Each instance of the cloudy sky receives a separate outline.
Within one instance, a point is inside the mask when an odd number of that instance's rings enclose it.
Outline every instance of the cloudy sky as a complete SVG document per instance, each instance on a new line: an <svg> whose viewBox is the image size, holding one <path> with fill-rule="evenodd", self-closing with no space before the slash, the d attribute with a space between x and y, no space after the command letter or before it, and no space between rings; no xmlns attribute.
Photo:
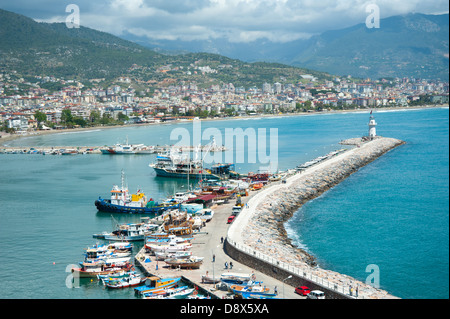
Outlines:
<svg viewBox="0 0 450 319"><path fill-rule="evenodd" d="M121 36L126 32L140 36L145 36L152 39L187 40L200 40L224 38L232 42L246 42L263 38L277 42L282 42L309 37L327 30L344 28L359 23L364 23L369 13L365 11L369 4L375 4L379 7L381 18L410 13L422 13L431 14L448 13L449 7L448 0L313 0L13 0L0 0L0 8L22 14L39 21L52 22L66 22L66 6L73 3L80 8L80 25Z"/></svg>

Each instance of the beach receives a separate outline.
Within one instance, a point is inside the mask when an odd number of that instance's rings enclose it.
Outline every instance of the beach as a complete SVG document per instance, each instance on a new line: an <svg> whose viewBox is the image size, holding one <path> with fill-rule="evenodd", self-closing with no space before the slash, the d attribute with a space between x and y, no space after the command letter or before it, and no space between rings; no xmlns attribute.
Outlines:
<svg viewBox="0 0 450 319"><path fill-rule="evenodd" d="M9 134L4 132L0 132L0 146L7 146L7 142L25 137L26 137L73 132L78 132L94 130L101 130L119 128L124 127L141 126L164 125L168 125L180 123L185 123L193 120L171 120L173 121L138 124L115 125L109 126L96 126L81 128L75 128L56 130L43 130L33 131L22 134ZM281 114L263 114L243 116L219 118L211 118L201 119L202 122L211 121L221 121L241 119L252 119L289 116L311 116L327 114L346 113L368 113L370 109L354 109L352 110L346 110L314 112L285 113ZM427 106L413 107L387 107L373 110L378 111L397 111L418 109L427 108L433 108L448 107L448 105L425 105Z"/></svg>

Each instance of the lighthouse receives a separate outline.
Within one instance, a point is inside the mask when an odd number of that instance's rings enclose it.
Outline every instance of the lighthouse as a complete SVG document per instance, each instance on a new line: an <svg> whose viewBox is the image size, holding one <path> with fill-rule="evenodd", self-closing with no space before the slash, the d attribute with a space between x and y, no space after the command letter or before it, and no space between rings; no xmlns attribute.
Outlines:
<svg viewBox="0 0 450 319"><path fill-rule="evenodd" d="M373 115L372 114L372 110L370 113L370 119L368 124L369 128L369 139L371 139L371 140L376 137L376 126L377 124L375 120Z"/></svg>

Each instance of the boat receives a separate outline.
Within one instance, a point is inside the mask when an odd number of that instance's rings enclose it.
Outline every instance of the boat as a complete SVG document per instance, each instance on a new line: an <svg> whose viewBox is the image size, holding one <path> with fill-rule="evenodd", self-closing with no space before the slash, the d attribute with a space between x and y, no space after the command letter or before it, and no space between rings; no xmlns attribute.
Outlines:
<svg viewBox="0 0 450 319"><path fill-rule="evenodd" d="M169 265L173 268L181 268L194 269L198 269L201 265L203 262L204 257L190 256L192 257L186 258L171 258L164 260L165 263Z"/></svg>
<svg viewBox="0 0 450 319"><path fill-rule="evenodd" d="M146 280L146 278L141 276L137 274L133 275L131 275L127 277L108 280L109 279L103 280L104 285L108 288L115 289L121 288L132 287L137 286L143 284Z"/></svg>
<svg viewBox="0 0 450 319"><path fill-rule="evenodd" d="M160 226L155 224L141 223L131 223L119 225L115 231L109 233L104 231L102 234L94 234L93 237L107 240L116 241L140 241L144 240L146 235L150 232L155 230Z"/></svg>
<svg viewBox="0 0 450 319"><path fill-rule="evenodd" d="M162 251L157 251L159 252L155 252L156 260L164 260L170 258L177 258L181 259L184 258L188 258L193 255L192 251L179 251L171 253L169 253Z"/></svg>
<svg viewBox="0 0 450 319"><path fill-rule="evenodd" d="M143 295L143 299L182 299L186 297L196 290L194 288L190 288L187 286L183 286L181 287L176 287L166 288L161 291L159 291L152 293L146 293Z"/></svg>
<svg viewBox="0 0 450 319"><path fill-rule="evenodd" d="M230 288L233 293L238 294L245 293L249 293L252 295L264 295L269 293L270 289L266 287L258 285L250 285L252 286L244 285L231 285Z"/></svg>
<svg viewBox="0 0 450 319"><path fill-rule="evenodd" d="M190 288L186 286L184 286L180 291L171 293L169 291L169 293L166 297L166 299L181 299L185 298L189 295L195 291L195 288Z"/></svg>
<svg viewBox="0 0 450 319"><path fill-rule="evenodd" d="M189 152L182 152L181 148L172 147L172 148L164 153L159 153L156 158L156 163L149 164L149 167L153 168L157 176L174 178L197 179L210 179L219 180L228 175L234 167L234 164L218 164L214 165L209 169L203 167L203 159L198 158L200 147L196 147L194 159L191 159ZM204 154L207 154L216 147L214 139L211 143L205 147Z"/></svg>
<svg viewBox="0 0 450 319"><path fill-rule="evenodd" d="M243 299L277 299L277 294L266 293L262 294L255 293L249 292L241 292L240 295L241 295Z"/></svg>
<svg viewBox="0 0 450 319"><path fill-rule="evenodd" d="M62 151L61 154L62 155L77 155L78 153L78 151L74 149L66 149Z"/></svg>
<svg viewBox="0 0 450 319"><path fill-rule="evenodd" d="M188 250L192 248L192 244L187 242L183 243L170 242L168 243L163 245L147 244L145 246L146 249L151 251L154 252L162 252L171 253L179 251L184 251Z"/></svg>
<svg viewBox="0 0 450 319"><path fill-rule="evenodd" d="M254 274L232 273L223 273L220 277L220 281L224 283L228 288L232 285L253 285L258 284L263 282L259 282L255 281L255 276Z"/></svg>
<svg viewBox="0 0 450 319"><path fill-rule="evenodd" d="M79 268L72 267L71 271L74 277L81 278L95 278L99 275L102 275L118 273L124 271L128 271L132 268L132 264L128 262L122 263L118 263L110 264L103 260L97 260L91 262L87 261L81 262Z"/></svg>
<svg viewBox="0 0 450 319"><path fill-rule="evenodd" d="M159 245L166 245L170 243L189 243L195 238L191 237L179 237L175 235L169 233L168 237L161 238L147 237L146 240L146 244Z"/></svg>
<svg viewBox="0 0 450 319"><path fill-rule="evenodd" d="M108 280L124 278L129 277L135 274L138 274L132 269L129 271L127 271L123 270L119 272L112 274L101 275L97 275L97 279L102 280Z"/></svg>
<svg viewBox="0 0 450 319"><path fill-rule="evenodd" d="M161 278L154 276L152 277L148 277L147 276L146 281L144 286L134 288L136 294L142 295L147 294L153 294L157 293L165 291L164 290L164 289L173 287L177 285L181 279L181 277L177 277Z"/></svg>
<svg viewBox="0 0 450 319"><path fill-rule="evenodd" d="M112 146L106 147L100 149L101 153L107 155L123 155L144 154L152 154L156 151L154 146L146 146L143 144L137 144L133 145L128 143L128 137L125 144L121 144L119 143Z"/></svg>
<svg viewBox="0 0 450 319"><path fill-rule="evenodd" d="M162 213L165 211L179 208L180 203L166 204L162 204L160 205L151 198L148 201L144 193L138 190L136 194L130 194L128 188L124 184L124 174L122 170L122 186L114 185L111 191L110 199L103 199L100 197L95 201L95 205L99 211L105 212L120 213Z"/></svg>

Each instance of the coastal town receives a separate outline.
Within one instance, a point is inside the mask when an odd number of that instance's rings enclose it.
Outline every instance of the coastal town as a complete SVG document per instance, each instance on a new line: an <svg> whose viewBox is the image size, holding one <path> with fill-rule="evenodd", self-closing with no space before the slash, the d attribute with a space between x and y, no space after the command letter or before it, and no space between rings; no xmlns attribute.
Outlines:
<svg viewBox="0 0 450 319"><path fill-rule="evenodd" d="M10 133L24 134L39 130L61 129L93 126L153 123L197 118L214 118L307 112L326 112L338 110L351 110L390 107L403 107L448 104L449 85L447 82L409 78L391 78L375 80L336 76L330 80L319 79L309 74L305 74L295 83L288 83L287 79L280 76L279 81L250 87L236 86L232 83L225 83L209 85L192 81L177 80L156 82L125 76L109 80L103 78L91 79L83 81L59 78L52 76L22 76L14 71L0 73L0 134ZM185 75L195 74L200 75L221 72L221 69L234 67L230 65L221 65L216 69L206 66L191 65L189 69L183 71ZM157 70L161 74L179 68L169 65Z"/></svg>

